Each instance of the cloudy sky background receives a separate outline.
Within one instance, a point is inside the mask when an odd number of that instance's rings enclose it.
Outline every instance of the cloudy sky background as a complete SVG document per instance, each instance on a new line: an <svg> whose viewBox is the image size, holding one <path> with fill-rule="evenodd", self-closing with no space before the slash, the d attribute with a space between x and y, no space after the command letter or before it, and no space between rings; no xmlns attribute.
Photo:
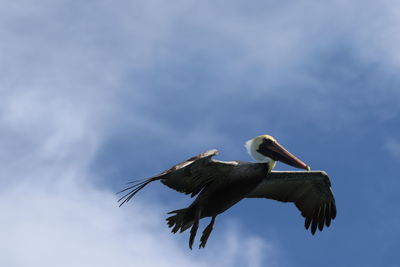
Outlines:
<svg viewBox="0 0 400 267"><path fill-rule="evenodd" d="M0 1L0 214L0 266L233 266L400 266L400 216L399 212L400 116L400 4L396 1L331 1L327 3L310 2L248 1L105 1L20 1ZM303 219L293 205L263 200L245 200L220 216L206 249L189 251L188 234L172 235L165 224L166 212L189 205L190 199L158 184L151 184L126 206L118 209L115 192L124 187L127 181L154 175L182 160L211 148L220 149L219 160L250 160L242 144L247 140L264 132L275 136L283 145L313 168L328 171L337 201L338 217L329 228L313 236L303 228ZM277 169L291 169L278 163Z"/></svg>

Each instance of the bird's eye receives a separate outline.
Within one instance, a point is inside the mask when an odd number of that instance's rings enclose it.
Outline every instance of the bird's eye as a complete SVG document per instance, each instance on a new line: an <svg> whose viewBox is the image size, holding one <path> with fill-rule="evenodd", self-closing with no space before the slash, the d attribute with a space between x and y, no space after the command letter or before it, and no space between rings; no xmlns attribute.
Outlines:
<svg viewBox="0 0 400 267"><path fill-rule="evenodd" d="M267 145L271 145L272 144L272 140L268 138L264 138L264 144Z"/></svg>

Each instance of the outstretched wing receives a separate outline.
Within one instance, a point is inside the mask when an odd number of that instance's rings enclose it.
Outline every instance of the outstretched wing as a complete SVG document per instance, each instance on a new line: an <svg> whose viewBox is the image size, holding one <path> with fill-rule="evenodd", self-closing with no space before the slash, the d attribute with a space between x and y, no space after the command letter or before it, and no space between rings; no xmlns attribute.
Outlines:
<svg viewBox="0 0 400 267"><path fill-rule="evenodd" d="M321 232L325 224L328 228L332 219L336 218L336 209L335 200L331 188L331 184L328 175L322 171L312 171L308 172L296 171L271 171L263 181L246 197L253 198L267 198L285 202L293 202L301 212L301 214L305 219L305 228L307 229L311 226L311 231L313 235L318 227Z"/></svg>
<svg viewBox="0 0 400 267"><path fill-rule="evenodd" d="M228 162L213 160L212 157L218 154L218 150L215 149L202 153L176 165L156 176L138 181L132 181L135 184L119 192L130 191L118 200L123 202L121 202L120 206L131 199L135 194L152 181L161 180L162 183L173 189L186 194L191 194L192 197L199 193L206 185L215 179L226 176L233 166L237 165L237 162Z"/></svg>

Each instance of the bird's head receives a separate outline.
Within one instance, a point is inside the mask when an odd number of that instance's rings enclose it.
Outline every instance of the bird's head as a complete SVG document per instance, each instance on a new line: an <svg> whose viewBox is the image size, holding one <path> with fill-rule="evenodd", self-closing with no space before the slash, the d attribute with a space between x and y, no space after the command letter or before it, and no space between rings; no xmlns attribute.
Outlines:
<svg viewBox="0 0 400 267"><path fill-rule="evenodd" d="M272 136L268 135L260 135L246 142L245 145L246 148L251 157L258 162L270 163L272 169L275 165L276 161L280 161L291 166L307 170L310 170L310 167L289 152L275 140Z"/></svg>

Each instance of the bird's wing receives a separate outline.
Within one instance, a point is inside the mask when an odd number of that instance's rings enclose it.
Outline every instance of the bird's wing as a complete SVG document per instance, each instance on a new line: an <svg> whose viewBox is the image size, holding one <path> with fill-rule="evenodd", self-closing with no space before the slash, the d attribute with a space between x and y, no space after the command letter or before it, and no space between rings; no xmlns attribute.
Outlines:
<svg viewBox="0 0 400 267"><path fill-rule="evenodd" d="M253 198L267 198L285 202L293 202L301 212L301 214L305 219L305 228L307 229L311 226L311 231L313 235L318 227L321 232L325 223L328 228L332 219L336 218L336 209L335 200L331 188L331 184L328 175L322 171L312 171L308 172L296 171L271 171L263 181L246 197Z"/></svg>
<svg viewBox="0 0 400 267"><path fill-rule="evenodd" d="M160 174L161 182L171 188L180 192L187 194L191 194L192 197L197 194L209 183L214 180L227 174L233 166L238 164L235 162L226 162L213 160L212 157L218 154L217 150L213 149L193 157L172 167Z"/></svg>
<svg viewBox="0 0 400 267"><path fill-rule="evenodd" d="M226 177L231 169L238 164L236 161L228 162L214 160L211 158L219 153L215 148L206 152L200 154L180 163L153 177L131 182L133 185L119 192L130 191L118 200L123 202L121 202L120 206L127 202L139 191L152 181L161 180L162 183L173 189L186 194L191 194L192 197L199 193L207 184L220 177Z"/></svg>

